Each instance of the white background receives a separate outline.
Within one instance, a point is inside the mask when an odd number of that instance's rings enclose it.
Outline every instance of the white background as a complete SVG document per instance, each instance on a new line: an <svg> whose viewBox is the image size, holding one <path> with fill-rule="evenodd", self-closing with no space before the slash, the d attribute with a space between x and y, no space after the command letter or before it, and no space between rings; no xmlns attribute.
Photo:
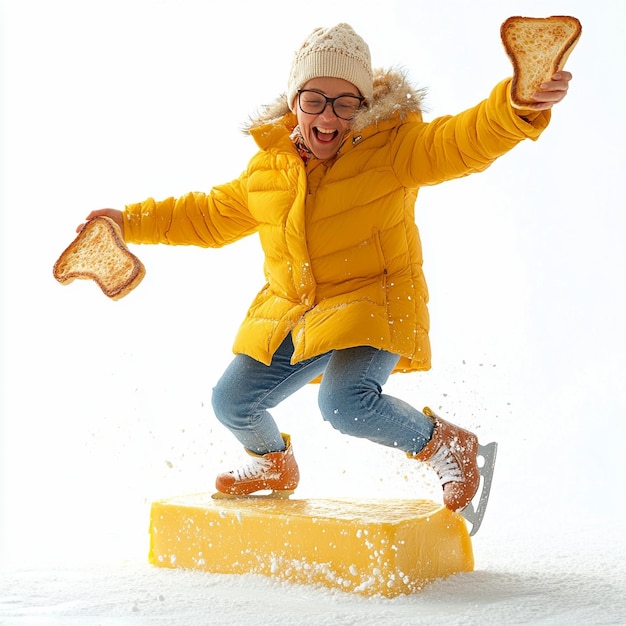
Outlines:
<svg viewBox="0 0 626 626"><path fill-rule="evenodd" d="M561 0L408 2L234 0L223 4L194 0L2 0L0 13L2 53L1 308L2 371L0 445L0 624L231 624L282 623L383 624L626 623L623 595L626 579L623 504L626 397L624 127L625 3L618 1ZM537 142L525 142L482 174L421 191L417 207L431 297L433 368L429 373L393 377L386 389L421 407L425 404L501 446L491 502L483 527L474 540L476 572L437 583L421 596L379 602L248 579L155 570L146 564L149 503L157 498L213 489L214 474L242 460L241 449L210 414L210 389L230 360L232 339L250 301L262 283L262 261L256 237L220 250L134 246L148 271L142 285L123 301L110 302L92 282L61 287L52 277L52 265L74 236L74 228L93 209L202 190L237 177L256 147L240 130L247 117L284 91L292 53L314 27L348 21L370 44L374 66L403 66L418 87L428 87L426 119L463 110L479 101L512 70L498 38L501 21L514 15L577 15L585 31L567 66L575 74L567 99L555 109L551 125ZM428 471L393 451L341 436L319 418L313 385L282 404L274 415L292 436L303 476L299 496L414 497L440 498L440 491Z"/></svg>

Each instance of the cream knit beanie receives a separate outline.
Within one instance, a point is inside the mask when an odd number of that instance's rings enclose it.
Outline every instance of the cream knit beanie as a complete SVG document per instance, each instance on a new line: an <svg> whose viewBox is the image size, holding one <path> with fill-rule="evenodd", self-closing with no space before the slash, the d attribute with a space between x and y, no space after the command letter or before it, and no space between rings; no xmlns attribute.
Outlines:
<svg viewBox="0 0 626 626"><path fill-rule="evenodd" d="M290 110L295 111L295 100L298 91L310 79L320 77L342 78L356 86L364 98L371 102L373 91L373 80L369 47L361 37L347 23L341 23L333 27L315 29L295 54L289 78L287 97Z"/></svg>

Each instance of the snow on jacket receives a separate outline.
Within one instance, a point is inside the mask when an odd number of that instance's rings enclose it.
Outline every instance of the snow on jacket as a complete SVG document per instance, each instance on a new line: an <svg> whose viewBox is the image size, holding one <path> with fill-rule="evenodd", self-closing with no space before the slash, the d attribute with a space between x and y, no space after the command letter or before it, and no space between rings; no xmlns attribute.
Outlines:
<svg viewBox="0 0 626 626"><path fill-rule="evenodd" d="M260 148L239 178L204 193L192 193L158 202L153 199L127 206L124 213L126 241L137 243L158 243L220 247L257 231L264 253L266 283L253 301L235 339L234 350L266 364L287 335L292 332L294 347L293 363L331 350L367 345L402 355L397 371L424 370L430 367L428 292L422 269L422 249L414 217L414 205L419 188L484 170L498 157L526 138L536 139L549 122L550 114L544 111L530 124L516 115L509 104L510 79L499 83L485 101L460 114L423 122L420 107L422 93L413 88L399 70L379 71L375 73L374 97L370 106L359 111L337 156L328 162L310 158L305 166L290 136L297 122L283 96L262 112L247 129Z"/></svg>

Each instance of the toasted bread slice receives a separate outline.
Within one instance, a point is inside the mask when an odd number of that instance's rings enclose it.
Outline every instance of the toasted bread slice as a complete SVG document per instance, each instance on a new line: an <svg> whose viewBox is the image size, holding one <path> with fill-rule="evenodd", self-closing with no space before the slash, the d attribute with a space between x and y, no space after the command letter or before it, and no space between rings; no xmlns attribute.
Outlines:
<svg viewBox="0 0 626 626"><path fill-rule="evenodd" d="M145 275L145 268L138 258L128 250L119 227L113 220L107 217L99 216L90 220L72 243L61 255L55 264L53 270L54 277L62 284L69 284L75 279L90 279L95 281L109 298L116 300L125 296L139 284Z"/></svg>
<svg viewBox="0 0 626 626"><path fill-rule="evenodd" d="M513 65L514 73L511 90L511 99L513 107L523 109L536 102L532 95L539 90L542 83L550 81L553 75L564 67L569 56L581 36L582 28L578 19L570 16L555 16L544 18L537 18L514 16L507 19L501 26L501 36L504 47Z"/></svg>

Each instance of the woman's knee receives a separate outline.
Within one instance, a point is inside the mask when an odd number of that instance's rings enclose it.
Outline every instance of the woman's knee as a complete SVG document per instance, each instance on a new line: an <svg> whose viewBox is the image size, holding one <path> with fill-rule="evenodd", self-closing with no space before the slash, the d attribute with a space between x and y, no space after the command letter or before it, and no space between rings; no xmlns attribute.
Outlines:
<svg viewBox="0 0 626 626"><path fill-rule="evenodd" d="M336 429L344 434L354 434L358 429L358 417L361 412L359 409L360 399L362 393L353 388L340 388L336 386L326 385L322 385L318 397L318 405L323 418Z"/></svg>
<svg viewBox="0 0 626 626"><path fill-rule="evenodd" d="M237 389L226 380L223 377L215 386L212 391L211 400L213 411L217 419L223 424L228 427L241 427L248 418L249 414L249 407L244 406L241 401L241 393L237 393Z"/></svg>
<svg viewBox="0 0 626 626"><path fill-rule="evenodd" d="M397 362L400 356L366 346L361 346L335 352L325 372L322 380L318 397L318 402L323 418L342 433L368 438L368 430L376 420L383 386Z"/></svg>

